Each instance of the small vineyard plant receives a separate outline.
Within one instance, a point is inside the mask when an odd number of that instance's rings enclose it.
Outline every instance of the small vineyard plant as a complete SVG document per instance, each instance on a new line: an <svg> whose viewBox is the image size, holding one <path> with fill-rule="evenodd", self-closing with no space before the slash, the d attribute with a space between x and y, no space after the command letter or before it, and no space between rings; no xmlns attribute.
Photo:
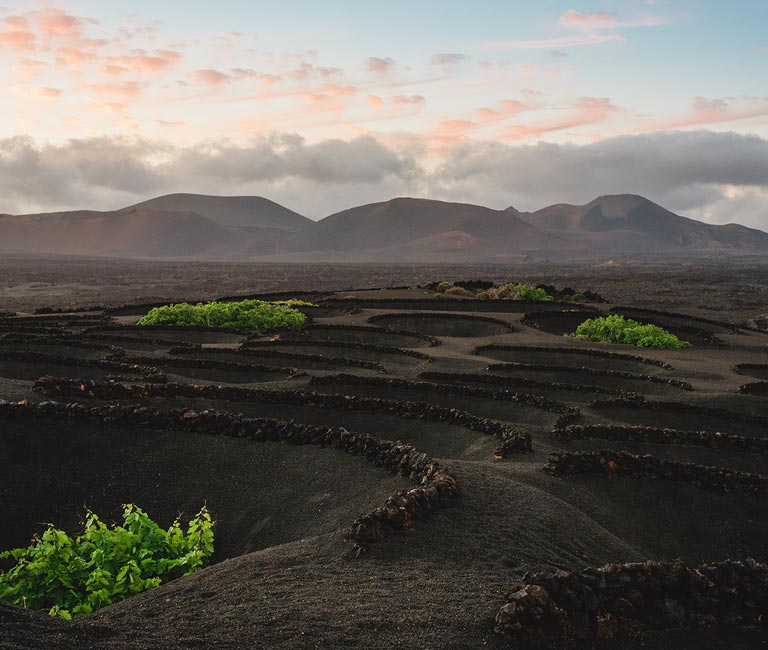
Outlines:
<svg viewBox="0 0 768 650"><path fill-rule="evenodd" d="M123 525L106 525L94 513L87 511L82 534L72 537L51 525L40 535L34 537L30 546L0 553L0 565L11 565L7 571L0 571L0 599L66 619L87 614L95 610L206 567L214 550L213 522L205 506L186 526L186 533L178 519L165 531L137 506L127 503L123 508Z"/></svg>
<svg viewBox="0 0 768 650"><path fill-rule="evenodd" d="M640 323L622 316L613 314L606 316L589 319L581 323L571 336L585 340L622 344L648 348L680 349L690 347L690 343L680 340L677 336L658 326Z"/></svg>
<svg viewBox="0 0 768 650"><path fill-rule="evenodd" d="M211 302L192 305L188 303L180 303L153 308L138 321L138 325L181 325L248 329L259 332L278 327L302 328L308 318L297 307L316 306L311 303L294 300L270 302L249 299L237 302Z"/></svg>

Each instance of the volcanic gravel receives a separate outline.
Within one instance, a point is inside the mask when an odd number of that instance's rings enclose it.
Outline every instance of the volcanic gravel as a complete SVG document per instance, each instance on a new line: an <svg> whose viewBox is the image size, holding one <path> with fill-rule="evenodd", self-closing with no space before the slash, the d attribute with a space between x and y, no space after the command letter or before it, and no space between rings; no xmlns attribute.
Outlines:
<svg viewBox="0 0 768 650"><path fill-rule="evenodd" d="M413 516L375 542L348 539L353 523L382 507L397 518L397 497L420 486L418 473L406 468L400 472L340 447L238 436L235 429L182 430L144 425L142 421L0 418L0 508L5 516L0 549L24 544L47 520L75 532L85 504L107 518L116 517L121 503L134 501L165 526L179 513L192 514L206 500L218 523L216 561L211 567L70 622L0 603L0 649L363 648L466 649L519 647L515 616L537 617L528 608L505 607L502 626L496 618L516 588L582 589L597 568L607 563L684 562L687 567L750 558L767 562L768 496L763 493L768 415L766 393L740 394L747 377L761 379L768 364L768 335L682 314L648 313L655 320L697 335L693 347L681 350L642 350L563 338L580 320L612 309L612 304L536 311L536 306L482 305L475 315L466 304L449 311L427 302L445 303L424 289L291 293L283 287L278 298L309 298L320 305L306 331L250 336L245 333L136 328L132 324L147 308L128 305L109 312L118 323L103 324L101 312L1 318L0 400L66 403L189 414L190 422L210 411L246 418L271 418L296 427L332 427L343 440L397 440L415 447L411 457L440 464L461 495ZM650 606L644 622L609 639L594 640L582 626L579 647L684 649L768 647L768 631L701 621L689 598L682 632ZM500 455L496 431L525 433L531 446ZM235 382L275 393L273 399L234 398ZM593 612L614 611L619 593L600 591ZM248 370L258 364L284 367L288 373ZM353 400L379 400L377 408L356 408ZM511 364L497 377L485 369L500 362ZM562 593L550 602L576 612ZM176 394L160 389L176 381L187 387ZM189 384L222 386L195 394ZM639 319L644 312L623 304L621 309ZM617 576L645 565L610 569ZM323 395L295 400L291 391ZM93 350L78 347L73 341L93 341Z"/></svg>

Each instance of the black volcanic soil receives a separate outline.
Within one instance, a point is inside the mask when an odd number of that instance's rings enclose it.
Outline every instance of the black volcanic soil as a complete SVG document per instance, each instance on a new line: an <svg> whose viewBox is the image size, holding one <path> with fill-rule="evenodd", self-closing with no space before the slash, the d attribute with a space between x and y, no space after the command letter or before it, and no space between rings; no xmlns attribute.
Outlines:
<svg viewBox="0 0 768 650"><path fill-rule="evenodd" d="M0 533L0 549L25 545L42 522L54 521L66 530L76 530L86 505L106 520L113 521L121 515L120 503L137 503L165 528L180 512L191 517L205 502L216 521L216 559L220 560L312 535L333 531L338 523L351 518L408 483L379 469L368 467L364 460L333 450L323 450L203 435L134 429L126 426L86 426L66 422L58 424L17 425L5 433L0 441L0 467L6 483L0 502L7 524ZM349 480L341 483L332 478L342 472Z"/></svg>
<svg viewBox="0 0 768 650"><path fill-rule="evenodd" d="M568 339L521 323L524 313L506 309L477 313L509 324L515 331L462 330L457 337L433 327L442 314L411 318L399 307L365 306L365 298L427 300L424 290L400 290L330 293L334 302L356 293L356 313L328 311L302 336L281 333L279 342L256 337L245 347L380 362L384 370L305 364L302 377L263 376L257 387L396 400L399 412L292 404L287 401L167 397L138 399L138 403L160 409L180 407L197 411L213 407L247 415L338 426L409 443L437 458L460 482L462 494L457 502L370 546L368 554L356 559L344 534L355 518L413 482L339 450L112 424L105 426L0 420L0 507L8 524L0 534L0 548L24 543L42 520L76 530L83 503L110 517L123 501L135 501L165 525L180 511L191 515L205 499L219 522L216 565L70 623L0 604L0 648L102 649L261 648L510 648L493 630L495 613L504 601L502 594L528 571L575 570L604 563L679 558L691 563L749 557L767 562L768 498L735 492L723 493L683 481L598 474L556 479L541 470L553 450L612 449L763 474L768 472L763 454L714 448L601 440L564 441L551 432L559 413L498 395L461 394L422 384L379 384L388 377L543 396L564 412L581 409L576 424L642 425L766 437L768 397L738 394L754 364L768 364L768 333L717 328L722 345L670 351L629 349ZM631 638L595 647L678 649L768 647L768 632L714 627L684 633L641 631ZM464 425L406 416L408 400L488 418L532 435L532 453L493 458L499 438ZM57 373L57 366L25 366L0 379L0 399L105 404L97 395L43 394L32 389L37 375ZM716 301L720 284L699 287L688 302L721 308L713 318L726 321L728 301ZM166 345L147 344L141 351L125 346L129 357L158 357L157 367L176 373ZM691 391L657 381L579 372L580 367L690 382ZM223 366L207 368L204 378L187 376L186 382L225 384L231 377ZM76 356L76 348L50 351L35 343L5 343L0 348ZM436 347L423 338L380 331L388 320L398 330L413 329L442 338ZM657 294L637 294L638 305L676 312ZM484 368L497 363L525 364L497 379ZM236 350L240 339L214 341L199 331L201 344ZM198 358L238 362L239 353L206 353L203 347ZM69 365L61 375L86 379L94 368ZM609 355L629 354L670 364L666 367ZM339 373L377 379L368 383L333 376ZM577 288L604 291L598 271L595 282ZM254 362L285 366L282 361L254 356ZM147 288L145 302L168 287ZM627 306L626 294L614 303ZM753 311L768 311L764 302Z"/></svg>

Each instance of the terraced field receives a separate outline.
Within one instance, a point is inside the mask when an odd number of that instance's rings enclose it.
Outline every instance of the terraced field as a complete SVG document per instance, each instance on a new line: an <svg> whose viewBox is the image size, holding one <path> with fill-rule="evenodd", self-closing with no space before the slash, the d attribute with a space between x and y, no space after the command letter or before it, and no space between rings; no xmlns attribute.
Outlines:
<svg viewBox="0 0 768 650"><path fill-rule="evenodd" d="M673 648L768 647L768 634L760 627L768 611L768 559L768 334L704 318L611 304L537 303L450 298L420 288L294 295L319 305L306 310L312 321L303 331L254 332L136 325L148 304L94 312L0 316L0 509L4 514L0 549L24 544L48 520L74 532L84 503L107 517L117 517L121 503L136 502L163 525L206 502L217 524L215 565L69 623L0 603L0 648L474 648L542 647ZM643 350L566 338L582 320L606 311L664 326L694 345L680 350Z"/></svg>

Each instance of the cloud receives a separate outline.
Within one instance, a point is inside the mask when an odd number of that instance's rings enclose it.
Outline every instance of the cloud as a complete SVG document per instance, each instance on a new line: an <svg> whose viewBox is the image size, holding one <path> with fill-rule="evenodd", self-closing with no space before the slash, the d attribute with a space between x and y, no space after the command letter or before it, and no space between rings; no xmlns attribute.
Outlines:
<svg viewBox="0 0 768 650"><path fill-rule="evenodd" d="M0 213L84 207L110 209L134 202L139 198L171 191L198 191L214 193L258 193L289 197L299 187L329 192L329 199L343 197L348 189L362 189L369 194L385 183L399 188L410 175L417 173L418 166L408 153L399 153L383 145L370 136L360 136L347 141L331 139L311 144L294 135L277 135L256 139L246 146L225 141L207 141L191 147L174 147L164 142L135 137L105 137L73 140L57 145L37 143L31 137L17 137L0 140Z"/></svg>
<svg viewBox="0 0 768 650"><path fill-rule="evenodd" d="M520 101L507 99L497 102L495 107L484 106L473 110L472 119L461 118L446 120L439 123L434 134L441 144L455 142L464 139L472 132L484 127L491 126L509 119L529 109L528 105Z"/></svg>
<svg viewBox="0 0 768 650"><path fill-rule="evenodd" d="M203 69L195 71L193 75L195 80L209 86L219 86L242 80L253 79L260 81L265 85L271 85L280 80L280 77L275 75L262 73L249 68L233 68L225 72L214 69Z"/></svg>
<svg viewBox="0 0 768 650"><path fill-rule="evenodd" d="M358 92L358 88L354 86L342 86L330 83L325 83L320 86L321 92L332 97L350 96L355 94Z"/></svg>
<svg viewBox="0 0 768 650"><path fill-rule="evenodd" d="M698 127L706 125L739 121L752 118L768 116L768 97L747 98L739 108L734 108L730 101L718 98L707 98L698 96L693 99L692 106L693 111L690 115L662 121L656 121L635 127L631 132L636 132L679 129L689 127Z"/></svg>
<svg viewBox="0 0 768 650"><path fill-rule="evenodd" d="M558 23L560 34L548 38L524 40L512 40L487 43L487 47L498 49L548 49L556 52L556 56L564 54L558 51L562 48L591 45L623 40L620 30L626 28L655 27L667 23L663 17L651 15L628 20L622 20L615 14L607 12L597 12L585 13L571 9L560 16Z"/></svg>
<svg viewBox="0 0 768 650"><path fill-rule="evenodd" d="M512 125L506 128L500 136L505 139L515 140L583 126L599 122L618 110L607 98L600 98L586 97L581 99L573 106L570 114L564 118L558 120L522 125Z"/></svg>
<svg viewBox="0 0 768 650"><path fill-rule="evenodd" d="M36 36L30 29L28 20L24 17L20 16L8 16L0 19L0 48L13 51L26 52L33 52L36 48Z"/></svg>
<svg viewBox="0 0 768 650"><path fill-rule="evenodd" d="M39 92L42 96L55 99L59 98L63 93L61 89L49 87L43 87L39 89Z"/></svg>
<svg viewBox="0 0 768 650"><path fill-rule="evenodd" d="M156 121L157 125L163 128L172 128L183 127L187 125L187 123L183 121L170 121L158 119Z"/></svg>
<svg viewBox="0 0 768 650"><path fill-rule="evenodd" d="M578 29L591 30L615 27L619 20L615 14L606 12L602 12L584 13L571 9L560 16L559 21L561 25Z"/></svg>
<svg viewBox="0 0 768 650"><path fill-rule="evenodd" d="M0 213L81 208L113 209L161 193L180 191L264 195L316 217L359 204L405 194L478 203L498 208L514 205L521 209L534 209L556 202L585 203L600 194L638 193L684 215L720 223L734 220L768 230L768 140L734 133L717 133L703 130L620 136L585 145L541 143L526 145L471 141L455 143L436 160L416 146L387 146L370 136L310 143L297 136L283 134L258 137L246 145L218 139L184 147L144 138L108 137L72 140L59 144L38 143L26 136L0 140Z"/></svg>
<svg viewBox="0 0 768 650"><path fill-rule="evenodd" d="M397 106L410 105L422 106L426 103L426 99L420 95L413 95L409 96L403 95L398 95L391 98L392 104Z"/></svg>
<svg viewBox="0 0 768 650"><path fill-rule="evenodd" d="M431 61L431 65L444 66L449 66L456 65L470 58L469 56L459 53L439 53L432 56Z"/></svg>
<svg viewBox="0 0 768 650"><path fill-rule="evenodd" d="M17 62L16 69L25 79L31 79L40 75L47 65L42 61L35 59L25 58L21 57Z"/></svg>
<svg viewBox="0 0 768 650"><path fill-rule="evenodd" d="M533 209L556 202L584 203L601 194L634 193L643 195L671 209L693 217L704 217L719 223L731 221L729 192L735 187L757 196L768 192L768 141L757 136L705 131L663 132L615 137L584 145L541 143L533 145L508 145L496 142L458 144L433 174L431 187L433 192L442 196L464 200L482 200L500 205L507 203L522 209ZM756 218L766 210L756 202L753 216L740 219L744 223L768 230L768 220Z"/></svg>
<svg viewBox="0 0 768 650"><path fill-rule="evenodd" d="M292 80L297 81L302 81L314 79L323 79L340 75L342 74L342 70L336 67L322 66L317 66L305 62L301 64L296 68L287 72L286 76Z"/></svg>
<svg viewBox="0 0 768 650"><path fill-rule="evenodd" d="M73 15L63 10L57 9L46 9L48 10L32 13L43 35L48 38L65 37L78 36L87 24L96 24L96 20Z"/></svg>
<svg viewBox="0 0 768 650"><path fill-rule="evenodd" d="M230 75L214 69L203 69L195 71L194 76L195 80L213 86L230 82L232 78Z"/></svg>
<svg viewBox="0 0 768 650"><path fill-rule="evenodd" d="M110 96L119 95L128 98L133 98L137 97L145 86L141 83L136 81L126 81L118 83L110 83L90 84L85 87L100 96Z"/></svg>
<svg viewBox="0 0 768 650"><path fill-rule="evenodd" d="M129 71L142 72L156 72L165 69L178 62L181 58L181 53L173 50L160 50L151 55L143 50L135 50L130 54L107 58L102 68L103 73L110 75L122 74Z"/></svg>
<svg viewBox="0 0 768 650"><path fill-rule="evenodd" d="M620 20L617 15L609 12L598 12L584 13L574 10L570 10L561 15L559 22L564 27L580 31L591 32L603 30L620 28L651 27L665 24L666 20L659 16L647 16L631 20Z"/></svg>
<svg viewBox="0 0 768 650"><path fill-rule="evenodd" d="M388 57L384 58L376 57L368 57L366 60L366 69L370 72L382 74L390 71L395 66L395 61Z"/></svg>
<svg viewBox="0 0 768 650"><path fill-rule="evenodd" d="M503 41L489 42L486 47L493 49L553 49L600 44L613 41L619 41L623 39L619 33L611 33L588 35L563 36L541 39Z"/></svg>

